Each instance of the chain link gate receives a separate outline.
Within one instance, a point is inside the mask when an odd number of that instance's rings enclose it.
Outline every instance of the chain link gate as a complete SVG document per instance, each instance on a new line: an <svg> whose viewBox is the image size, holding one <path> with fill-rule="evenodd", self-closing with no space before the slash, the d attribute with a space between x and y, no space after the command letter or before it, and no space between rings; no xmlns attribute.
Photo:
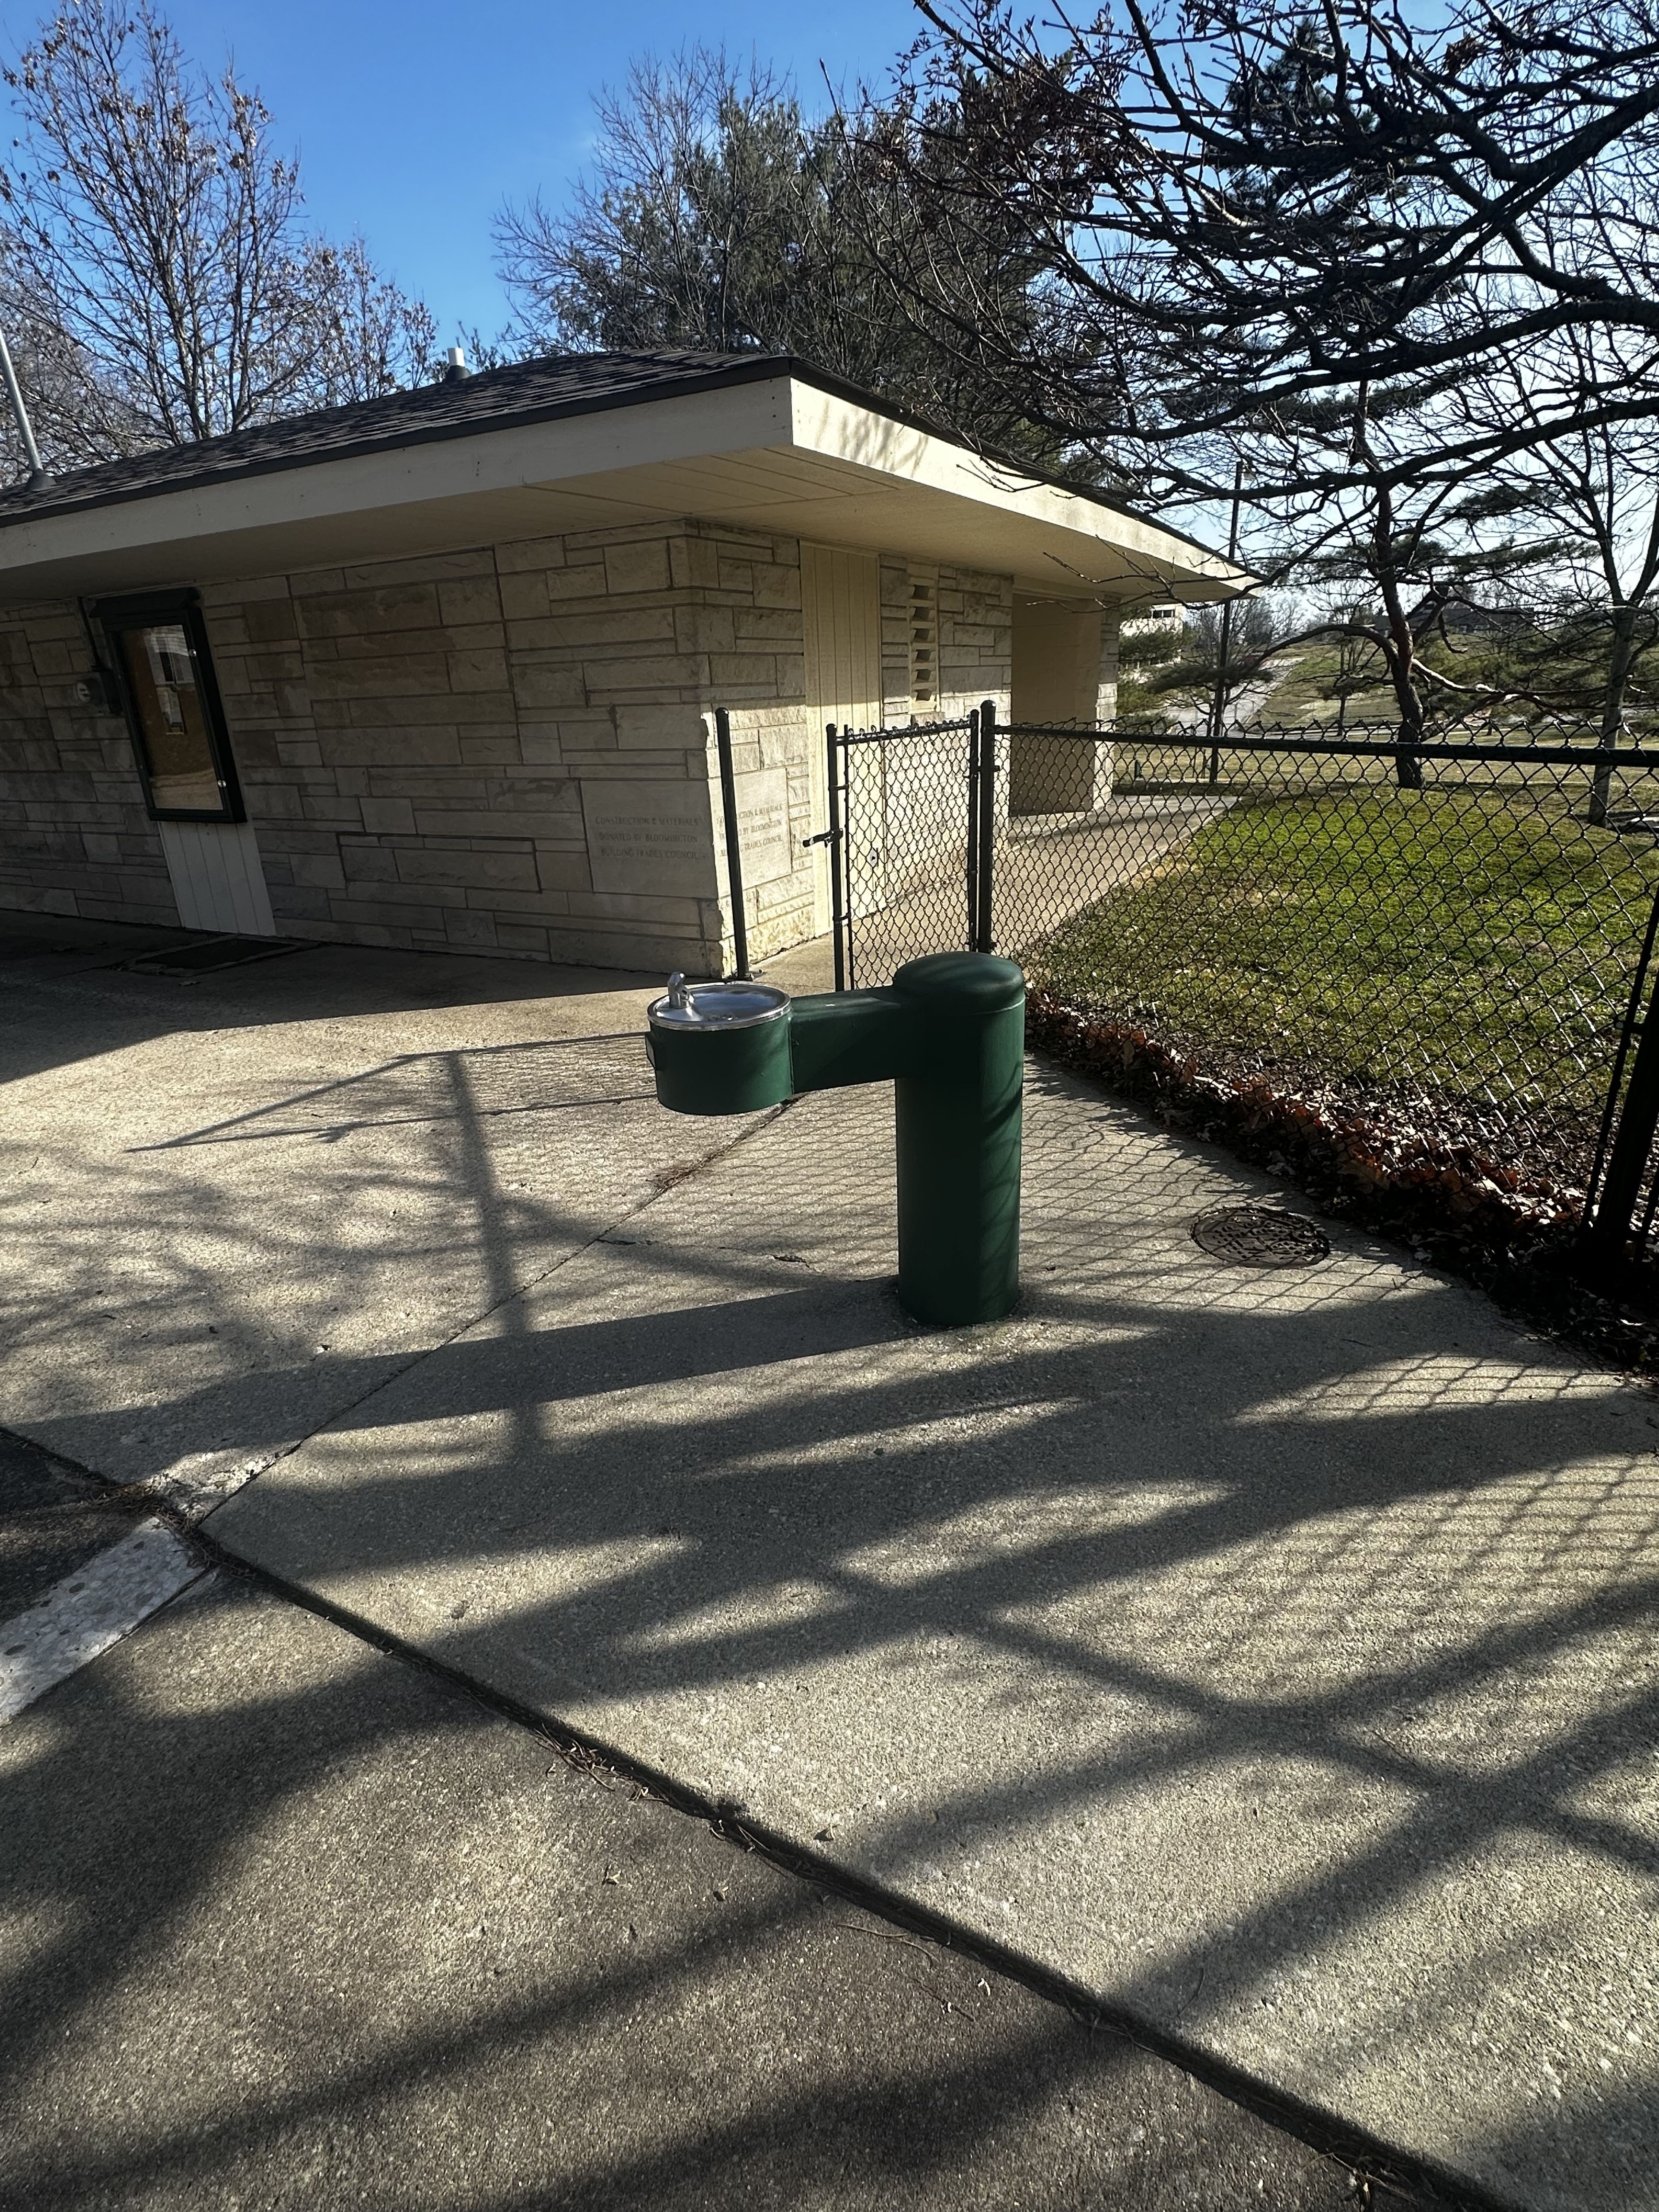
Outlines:
<svg viewBox="0 0 1659 2212"><path fill-rule="evenodd" d="M1586 1220L1592 1251L1607 1259L1646 1245L1659 1212L1659 985L1653 981L1659 874L1659 753L1602 750L1598 744L1427 742L1414 747L1407 776L1393 728L1200 733L1164 726L1006 724L987 701L973 714L904 728L828 731L837 988L885 982L903 961L946 948L998 951L1022 962L1036 991L1174 1053L1200 1073L1255 1079L1319 1103L1354 1102L1398 1128L1457 1146L1502 1180L1562 1195Z"/></svg>
<svg viewBox="0 0 1659 2212"><path fill-rule="evenodd" d="M989 932L995 770L986 771L987 737L994 746L995 708L988 702L966 716L885 729L826 728L830 827L823 836L831 852L832 919L837 990L885 982L907 960L941 950L975 948Z"/></svg>

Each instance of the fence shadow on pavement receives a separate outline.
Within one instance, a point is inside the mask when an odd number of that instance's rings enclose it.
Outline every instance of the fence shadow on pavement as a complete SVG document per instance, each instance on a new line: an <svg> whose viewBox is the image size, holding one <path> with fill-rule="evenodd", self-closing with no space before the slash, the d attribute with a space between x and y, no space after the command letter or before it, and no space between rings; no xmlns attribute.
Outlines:
<svg viewBox="0 0 1659 2212"><path fill-rule="evenodd" d="M1182 1238L1186 1214L1228 1174L1058 1084L1036 1099L1030 1298L1006 1330L930 1338L907 1324L887 1285L891 1257L867 1194L884 1170L880 1109L837 1101L811 1146L793 1115L769 1125L585 1258L366 1397L219 1516L225 1541L368 1624L794 1833L830 1831L831 1856L1073 1976L1113 2008L1349 2118L1389 2102L1438 2114L1438 2154L1501 2192L1506 2174L1636 2170L1645 2058L1625 2040L1639 2009L1628 1943L1659 1856L1634 1769L1655 1720L1659 1486L1640 1401L1480 1322L1469 1299L1378 1249L1289 1285L1210 1268ZM744 1202L788 1171L787 1207ZM1538 2053L1573 2090L1554 2099Z"/></svg>
<svg viewBox="0 0 1659 2212"><path fill-rule="evenodd" d="M1640 2033L1642 1952L1659 1850L1641 1776L1655 1722L1659 1489L1645 1401L1498 1328L1477 1303L1378 1246L1291 1280L1214 1269L1185 1237L1190 1214L1241 1189L1238 1172L1050 1075L1033 1085L1025 1306L1000 1328L936 1337L914 1329L892 1298L888 1104L874 1093L817 1099L687 1154L647 1139L602 1041L585 1056L587 1116L477 1110L468 1053L371 1077L369 1114L291 1091L298 1119L201 1118L270 1130L270 1144L195 1142L131 1159L121 1206L166 1203L145 1231L167 1263L134 1288L128 1319L186 1277L258 1334L256 1391L246 1351L125 1352L31 1432L102 1468L135 1425L248 1462L308 1437L213 1521L228 1545L393 1639L810 1840L842 1863L1067 1975L1114 2012L1388 2138L1389 2095L1428 2123L1422 2153L1522 2202L1534 2185L1607 2205L1651 2169L1652 2065ZM256 1792L174 1837L167 1886L122 1912L94 1963L74 1942L102 1846L72 1838L30 1910L24 2071L73 2036L314 1779L399 1723L356 1719L325 1684L273 1699L203 1684L131 1728L222 1758L253 1712L269 1753ZM489 1993L434 2045L398 2015L361 2080L312 2069L256 2107L108 2123L179 2170L235 2125L277 2126L290 2103L352 2112L398 2081L458 2063L465 2038L531 2034L535 2017ZM42 1321L46 1344L119 1276L105 1191L64 1180L40 1249L80 1254ZM317 1355L313 1311L258 1304L260 1268L370 1310L356 1340ZM683 2122L675 2154L755 2155L752 2118ZM453 1302L398 1336L389 1322L412 1268L453 1279ZM20 1783L46 1804L74 1753L46 1713ZM57 2202L99 2202L100 2151L60 2142ZM490 1059L489 1081L544 1091L550 1058ZM985 2057L957 2085L996 2118ZM246 1176L277 1182L281 1202L260 1212ZM396 1197L440 1209L393 1228Z"/></svg>

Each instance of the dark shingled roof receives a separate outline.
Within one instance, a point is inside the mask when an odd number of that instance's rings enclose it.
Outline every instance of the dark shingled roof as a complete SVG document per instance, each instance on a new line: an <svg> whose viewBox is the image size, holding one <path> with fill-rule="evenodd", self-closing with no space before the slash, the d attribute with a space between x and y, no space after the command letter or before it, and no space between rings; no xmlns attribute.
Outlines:
<svg viewBox="0 0 1659 2212"><path fill-rule="evenodd" d="M152 451L62 474L35 489L18 485L0 489L0 523L60 514L331 459L386 450L520 423L548 420L790 374L824 385L834 381L781 354L664 351L561 356L525 362L336 408L289 416L228 435Z"/></svg>
<svg viewBox="0 0 1659 2212"><path fill-rule="evenodd" d="M529 361L340 407L288 416L227 436L155 450L63 474L33 489L21 484L0 489L0 526L325 461L383 451L513 425L551 420L787 374L959 444L950 430L787 354L665 351L564 355ZM1126 501L1019 462L1020 474L1054 484L1121 514L1135 513Z"/></svg>

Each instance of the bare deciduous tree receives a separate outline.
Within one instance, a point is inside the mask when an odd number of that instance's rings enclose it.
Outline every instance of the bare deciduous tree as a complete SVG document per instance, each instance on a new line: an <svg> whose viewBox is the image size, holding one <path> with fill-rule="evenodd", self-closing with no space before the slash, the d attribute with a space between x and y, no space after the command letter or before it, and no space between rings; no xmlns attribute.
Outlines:
<svg viewBox="0 0 1659 2212"><path fill-rule="evenodd" d="M410 298L376 268L365 241L358 235L342 247L320 240L309 245L303 258L301 294L308 302L308 320L313 348L305 404L330 405L374 398L425 379L435 371L439 335L435 319L422 300Z"/></svg>
<svg viewBox="0 0 1659 2212"><path fill-rule="evenodd" d="M931 118L955 105L974 118L954 179L950 220L994 204L1003 222L1020 227L1073 332L1073 343L1048 356L993 327L975 333L982 354L1029 388L1031 407L1081 447L1096 446L1156 494L1224 493L1237 441L1284 409L1316 400L1351 410L1355 393L1443 379L1505 344L1590 323L1659 334L1652 175L1659 111L1659 16L1651 0L1613 0L1590 17L1571 0L1455 0L1437 21L1382 0L1217 0L1200 11L1164 14L1128 0L1079 25L1023 17L1000 0L917 0L934 31L911 73L912 131L893 150L923 184ZM883 242L893 280L935 315L950 313L927 264L898 235ZM1450 444L1437 465L1454 475L1471 459L1469 444ZM1539 432L1510 424L1495 445L1519 444ZM1627 403L1605 392L1599 409L1613 421ZM1400 465L1415 476L1430 458L1413 453Z"/></svg>
<svg viewBox="0 0 1659 2212"><path fill-rule="evenodd" d="M189 67L171 27L143 1L131 15L110 0L82 0L54 18L4 73L21 127L11 161L0 169L4 286L23 360L33 371L44 444L71 461L218 435L298 408L371 395L427 371L432 351L430 316L376 273L360 240L335 248L304 231L297 166L272 149L268 111L228 67L217 79Z"/></svg>
<svg viewBox="0 0 1659 2212"><path fill-rule="evenodd" d="M1565 634L1601 632L1606 649L1600 688L1601 736L1615 744L1623 727L1638 656L1654 641L1659 596L1659 343L1640 333L1589 325L1555 332L1522 349L1499 349L1457 388L1458 406L1465 418L1487 431L1506 423L1550 421L1552 435L1494 462L1491 505L1533 541L1553 583L1553 612ZM1613 390L1646 399L1648 411L1610 422L1601 417L1599 400Z"/></svg>
<svg viewBox="0 0 1659 2212"><path fill-rule="evenodd" d="M933 26L900 88L901 132L869 113L864 134L922 194L938 118L952 106L972 121L934 222L910 232L868 224L894 289L976 346L987 377L1019 386L1032 418L1101 476L1165 507L1221 507L1236 468L1249 473L1254 565L1267 576L1361 587L1368 637L1398 705L1401 781L1411 783L1431 708L1495 703L1441 653L1431 665L1423 653L1456 604L1544 571L1549 532L1518 529L1512 477L1538 483L1586 437L1625 452L1653 417L1653 395L1598 360L1591 378L1534 374L1524 364L1589 332L1620 332L1632 353L1659 344L1658 19L1652 0L1615 0L1589 18L1571 0L1454 0L1437 15L1377 0L1222 0L1178 14L1124 0L1090 19L1036 19L997 0L917 0ZM939 283L932 241L990 205L1024 240L1065 344L1039 347ZM1474 411L1465 392L1504 360L1530 378L1528 405ZM1322 629L1352 635L1352 612Z"/></svg>

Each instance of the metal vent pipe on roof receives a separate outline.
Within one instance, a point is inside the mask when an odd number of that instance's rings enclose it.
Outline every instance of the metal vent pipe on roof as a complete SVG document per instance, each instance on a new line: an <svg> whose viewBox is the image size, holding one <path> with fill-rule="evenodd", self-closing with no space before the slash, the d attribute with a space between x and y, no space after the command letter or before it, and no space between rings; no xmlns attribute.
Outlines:
<svg viewBox="0 0 1659 2212"><path fill-rule="evenodd" d="M467 379L472 374L467 367L465 349L458 345L447 349L447 365L442 380L453 382Z"/></svg>
<svg viewBox="0 0 1659 2212"><path fill-rule="evenodd" d="M51 483L54 480L45 466L37 445L4 332L0 329L0 374L3 377L29 465L28 489L38 489Z"/></svg>

